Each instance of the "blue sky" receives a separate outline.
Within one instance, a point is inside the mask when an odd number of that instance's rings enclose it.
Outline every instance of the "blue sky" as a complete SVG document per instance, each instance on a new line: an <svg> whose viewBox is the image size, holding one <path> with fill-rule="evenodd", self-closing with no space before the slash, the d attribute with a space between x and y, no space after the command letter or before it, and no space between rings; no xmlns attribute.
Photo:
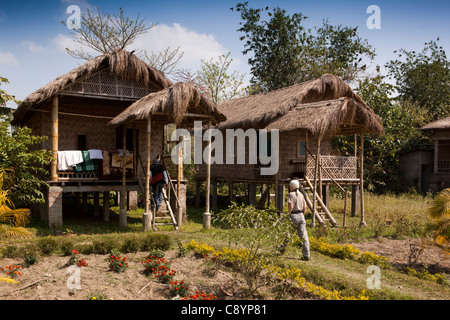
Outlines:
<svg viewBox="0 0 450 320"><path fill-rule="evenodd" d="M198 69L201 59L215 58L230 51L234 61L232 67L240 72L250 74L246 56L242 55L243 42L238 39L242 35L236 31L239 27L240 17L238 13L228 10L239 1L188 1L184 0L150 1L121 1L111 0L105 1L83 0L10 1L0 0L0 76L7 77L12 84L1 86L20 100L58 76L78 66L84 61L70 57L65 51L65 47L76 48L69 31L60 21L67 20L70 14L65 12L69 5L78 5L82 10L100 8L111 13L116 13L121 6L124 10L125 14L133 18L139 14L149 22L158 22L157 26L136 41L135 46L140 49L158 51L169 46L174 48L180 45L184 55L180 66L194 71ZM278 6L285 9L290 13L301 12L309 18L305 23L306 27L320 26L323 19L329 19L329 23L333 25L358 26L359 34L369 42L376 50L377 56L374 63L383 66L388 60L397 58L393 51L402 48L419 51L424 47L424 43L439 37L445 50L450 54L450 1L386 1L382 0L362 1L327 1L323 0L309 1L297 0L293 1L249 0L249 7ZM366 22L370 15L365 12L370 5L378 5L381 10L381 30L371 30L367 28Z"/></svg>

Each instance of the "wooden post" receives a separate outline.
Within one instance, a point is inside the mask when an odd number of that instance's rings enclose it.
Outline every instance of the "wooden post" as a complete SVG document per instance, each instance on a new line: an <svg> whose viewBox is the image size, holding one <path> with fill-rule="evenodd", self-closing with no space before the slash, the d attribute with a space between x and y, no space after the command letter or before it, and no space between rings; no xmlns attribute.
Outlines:
<svg viewBox="0 0 450 320"><path fill-rule="evenodd" d="M151 155L150 156L151 148L151 117L148 117L147 121L147 125L146 140L147 138L146 155L147 159L145 177L146 175L145 186L145 209L143 215L143 231L150 231L152 228L152 213L150 209L150 177Z"/></svg>
<svg viewBox="0 0 450 320"><path fill-rule="evenodd" d="M51 181L58 181L57 169L58 149L58 143L59 129L58 118L59 100L57 96L54 96L52 102L51 116L52 124L52 154L53 158L51 164Z"/></svg>
<svg viewBox="0 0 450 320"><path fill-rule="evenodd" d="M99 208L99 192L94 192L94 216L97 217L98 217L100 213Z"/></svg>
<svg viewBox="0 0 450 320"><path fill-rule="evenodd" d="M126 126L124 123L123 128L123 143L122 150L123 148L122 157L122 187L120 203L119 225L119 226L126 227L127 225L126 194L127 194L126 189Z"/></svg>
<svg viewBox="0 0 450 320"><path fill-rule="evenodd" d="M363 158L364 152L364 132L365 131L361 130L360 143L360 203L361 217L360 226L365 228L366 224L364 217L364 179L363 181L364 175L364 166L363 162L364 156Z"/></svg>
<svg viewBox="0 0 450 320"><path fill-rule="evenodd" d="M316 209L316 205L317 185L317 177L319 168L320 150L321 137L319 136L317 140L317 146L315 166L314 181L313 197L313 213L317 210ZM312 217L312 221L311 226L314 227L315 225L315 215L313 214Z"/></svg>
<svg viewBox="0 0 450 320"><path fill-rule="evenodd" d="M110 193L109 191L105 191L104 193L103 191L103 219L106 223L107 222L109 221L109 217L110 203L109 205L110 197Z"/></svg>
<svg viewBox="0 0 450 320"><path fill-rule="evenodd" d="M347 202L348 194L347 190L345 190L344 195L344 205L343 222L343 228L347 227L346 226L346 218L347 206Z"/></svg>
<svg viewBox="0 0 450 320"><path fill-rule="evenodd" d="M211 159L211 132L209 129L211 129L211 120L209 120L208 124L208 136L207 136L209 144L207 147L208 148L207 157L207 162L206 183L206 202L205 211L203 215L203 226L206 230L210 228L211 217L210 210L210 181Z"/></svg>
<svg viewBox="0 0 450 320"><path fill-rule="evenodd" d="M183 180L183 149L179 148L178 152L178 156L177 177L177 200L178 198L177 205L177 221L178 227L180 227L182 223L183 220L181 203L178 202L180 202L181 192L181 180Z"/></svg>

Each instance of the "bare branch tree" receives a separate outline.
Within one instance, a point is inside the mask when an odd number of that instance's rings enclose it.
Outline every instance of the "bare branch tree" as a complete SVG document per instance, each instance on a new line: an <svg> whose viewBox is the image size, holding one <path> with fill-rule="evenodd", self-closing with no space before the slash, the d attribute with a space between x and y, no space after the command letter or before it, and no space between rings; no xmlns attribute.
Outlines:
<svg viewBox="0 0 450 320"><path fill-rule="evenodd" d="M176 76L181 72L177 67L180 61L184 54L184 52L180 52L180 46L173 50L169 47L156 53L152 50L150 54L145 50L142 55L143 60L153 67L163 72L167 76Z"/></svg>
<svg viewBox="0 0 450 320"><path fill-rule="evenodd" d="M117 49L124 49L132 44L140 35L144 34L150 29L156 25L152 23L147 25L144 18L140 18L139 14L135 20L125 16L121 7L118 14L111 15L103 11L102 13L98 6L96 14L87 9L87 13L82 15L81 24L80 28L73 30L74 41L83 46L79 49L72 50L65 48L69 55L76 58L88 60L94 58L91 54L85 51L82 47L87 47L102 54L113 51ZM63 20L62 24L67 24Z"/></svg>

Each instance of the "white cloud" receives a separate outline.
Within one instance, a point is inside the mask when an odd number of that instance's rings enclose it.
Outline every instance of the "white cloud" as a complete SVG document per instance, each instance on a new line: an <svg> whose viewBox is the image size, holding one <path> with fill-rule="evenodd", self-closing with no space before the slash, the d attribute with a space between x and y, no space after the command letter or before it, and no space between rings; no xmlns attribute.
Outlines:
<svg viewBox="0 0 450 320"><path fill-rule="evenodd" d="M21 44L27 47L30 52L41 52L45 50L46 49L43 45L35 43L35 42L27 40L28 41L23 41Z"/></svg>
<svg viewBox="0 0 450 320"><path fill-rule="evenodd" d="M180 63L184 67L190 69L197 70L200 64L201 59L208 60L212 58L218 58L221 54L225 54L229 51L219 43L212 34L198 33L188 29L175 22L171 27L165 24L157 25L151 29L145 34L140 37L131 46L137 50L145 50L150 53L151 51L158 52L169 47L173 49L180 47L180 51L185 53Z"/></svg>
<svg viewBox="0 0 450 320"><path fill-rule="evenodd" d="M14 66L14 67L19 65L19 63L16 57L10 52L4 52L0 51L0 65L9 66Z"/></svg>

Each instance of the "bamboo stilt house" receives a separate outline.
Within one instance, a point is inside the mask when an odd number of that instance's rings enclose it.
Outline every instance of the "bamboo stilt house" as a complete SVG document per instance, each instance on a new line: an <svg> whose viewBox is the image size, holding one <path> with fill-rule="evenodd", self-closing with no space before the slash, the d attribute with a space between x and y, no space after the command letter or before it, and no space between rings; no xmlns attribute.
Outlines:
<svg viewBox="0 0 450 320"><path fill-rule="evenodd" d="M194 125L194 121L206 122L208 126L215 125L226 119L224 115L217 110L216 106L209 101L194 85L186 83L179 82L170 87L155 93L152 93L134 103L111 121L110 125L114 126L127 125L141 121L147 122L147 154L149 155L151 151L152 122L157 121L165 123L173 123L179 128L192 128ZM146 197L145 202L144 225L144 230L152 229L150 224L155 221L155 214L150 212L149 200L150 164L150 157L147 157L145 192ZM179 155L178 162L178 181L182 178L183 167L182 155ZM183 212L178 212L177 219L179 225L183 220ZM205 213L209 219L209 203L207 202ZM179 202L180 196L180 192L178 188L176 196ZM209 229L209 224L204 226Z"/></svg>
<svg viewBox="0 0 450 320"><path fill-rule="evenodd" d="M229 100L218 105L218 109L228 118L216 127L221 131L244 129L266 130L270 133L276 128L279 132L279 146L278 153L279 169L275 175L262 175L260 169L265 165L259 162L255 164L211 164L211 179L216 182L233 183L246 182L249 186L249 201L255 202L255 184L270 185L275 186L276 206L282 209L284 197L283 188L293 177L316 182L314 189L320 191L322 185L326 186L333 183L348 184L363 187L363 165L361 160L363 136L367 134L382 135L383 129L380 118L373 111L344 81L332 75L325 75L318 79L262 94ZM360 152L349 156L342 156L332 148L331 137L340 135L351 135L360 137L359 147ZM261 150L277 152L270 144L270 137L263 143L258 135L256 146L249 146L250 139L244 141L246 152L257 147L259 156ZM205 178L204 165L198 165L196 179L200 182ZM318 192L321 198L324 193Z"/></svg>
<svg viewBox="0 0 450 320"><path fill-rule="evenodd" d="M420 129L424 131L431 131L434 142L433 172L429 178L430 187L431 191L437 192L445 188L450 187L450 117L447 117L428 124Z"/></svg>
<svg viewBox="0 0 450 320"><path fill-rule="evenodd" d="M43 191L46 196L46 204L34 209L40 213L42 220L47 220L49 226L61 227L63 223L62 202L63 196L74 194L77 202L82 198L83 212L87 207L87 196L94 196L94 215L100 216L99 207L99 195L103 193L103 220L109 221L109 204L110 192L121 193L121 206L125 207L125 201L130 208L136 206L137 191L144 193L142 182L146 175L145 162L164 152L164 126L170 121L179 121L183 112L177 113L178 106L166 106L160 113L169 112L169 108L180 116L173 118L163 118L162 114L151 118L151 150L147 153L147 121L135 121L131 124L126 123L114 126L109 123L135 102L145 97L147 102L149 96L171 87L173 83L161 72L150 66L131 53L123 50L116 51L99 56L60 76L28 96L15 111L12 126L29 126L35 135L48 136L48 140L38 147L52 151L54 159L49 169L50 174L44 178L50 187ZM126 215L125 221L121 220L121 224L126 224Z"/></svg>

